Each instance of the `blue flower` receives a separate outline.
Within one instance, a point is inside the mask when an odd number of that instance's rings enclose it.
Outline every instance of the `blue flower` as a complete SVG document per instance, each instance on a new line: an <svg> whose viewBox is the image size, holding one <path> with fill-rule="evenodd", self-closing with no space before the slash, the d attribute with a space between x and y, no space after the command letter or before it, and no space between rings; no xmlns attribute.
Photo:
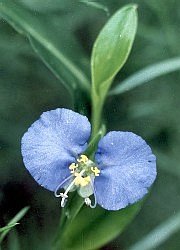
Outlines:
<svg viewBox="0 0 180 250"><path fill-rule="evenodd" d="M147 193L149 188L156 178L156 158L152 153L151 149L141 137L129 132L111 131L99 141L97 152L95 154L94 160L90 160L83 152L86 150L91 132L91 127L88 119L84 116L70 110L58 108L58 109L46 112L42 114L39 120L35 121L22 138L22 154L24 163L29 172L40 185L50 190L55 192L56 197L61 197L61 206L64 207L68 197L68 192L77 190L80 196L84 198L85 203L91 207L95 207L97 202L102 207L109 210L118 210L136 202L140 199ZM66 191L63 193L57 193L62 187ZM93 205L90 197L94 194L94 203Z"/></svg>

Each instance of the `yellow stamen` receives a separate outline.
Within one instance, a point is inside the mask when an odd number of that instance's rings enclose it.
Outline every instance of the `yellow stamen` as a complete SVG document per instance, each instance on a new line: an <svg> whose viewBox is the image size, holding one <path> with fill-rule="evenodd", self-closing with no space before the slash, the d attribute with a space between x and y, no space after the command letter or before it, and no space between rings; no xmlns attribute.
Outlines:
<svg viewBox="0 0 180 250"><path fill-rule="evenodd" d="M78 164L72 163L69 167L69 168L71 171L71 173L74 173L76 168L78 168Z"/></svg>
<svg viewBox="0 0 180 250"><path fill-rule="evenodd" d="M89 160L87 156L85 155L80 155L80 157L81 158L77 159L77 162L81 163L79 162L85 163Z"/></svg>
<svg viewBox="0 0 180 250"><path fill-rule="evenodd" d="M96 175L94 176L99 176L100 172L100 170L96 167L91 167L91 171Z"/></svg>
<svg viewBox="0 0 180 250"><path fill-rule="evenodd" d="M82 177L80 173L75 173L76 178L75 179L75 185L79 186L77 185L79 185L83 187L89 184L90 180L91 180L90 177L91 176L83 177Z"/></svg>

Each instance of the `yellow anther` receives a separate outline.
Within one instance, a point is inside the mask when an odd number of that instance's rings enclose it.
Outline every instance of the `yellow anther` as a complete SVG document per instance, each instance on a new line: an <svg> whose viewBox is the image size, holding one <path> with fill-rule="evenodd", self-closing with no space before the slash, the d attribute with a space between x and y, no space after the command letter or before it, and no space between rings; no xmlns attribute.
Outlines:
<svg viewBox="0 0 180 250"><path fill-rule="evenodd" d="M69 168L71 171L71 173L74 173L76 168L78 168L78 164L72 163L69 167Z"/></svg>
<svg viewBox="0 0 180 250"><path fill-rule="evenodd" d="M82 177L80 173L75 173L76 178L75 179L75 185L79 186L79 185L83 187L89 184L90 181L90 179L91 181L90 176L84 177Z"/></svg>
<svg viewBox="0 0 180 250"><path fill-rule="evenodd" d="M93 172L95 176L99 176L100 172L100 170L96 167L91 167L91 171Z"/></svg>
<svg viewBox="0 0 180 250"><path fill-rule="evenodd" d="M82 163L80 162L85 163L89 160L87 156L85 155L80 155L80 158L76 160L78 161L76 162Z"/></svg>

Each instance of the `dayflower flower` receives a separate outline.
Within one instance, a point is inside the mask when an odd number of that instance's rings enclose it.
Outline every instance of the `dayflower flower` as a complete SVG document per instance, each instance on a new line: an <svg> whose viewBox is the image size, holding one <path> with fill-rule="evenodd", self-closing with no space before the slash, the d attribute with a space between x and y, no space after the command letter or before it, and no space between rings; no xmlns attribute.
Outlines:
<svg viewBox="0 0 180 250"><path fill-rule="evenodd" d="M156 178L156 159L150 148L141 137L131 132L112 131L108 133L99 141L97 151L93 160L88 158L84 153L87 147L91 131L90 123L86 117L70 110L62 108L45 112L41 115L40 119L34 122L22 138L22 155L25 166L37 182L42 186L54 192L56 197L61 197L61 206L64 207L68 197L68 193L72 191L77 190L80 196L83 197L86 204L91 207L95 207L97 203L102 207L109 210L118 210L136 202L140 199L147 193L149 188ZM63 193L58 193L62 187L66 191ZM94 195L94 204L92 204L91 195Z"/></svg>

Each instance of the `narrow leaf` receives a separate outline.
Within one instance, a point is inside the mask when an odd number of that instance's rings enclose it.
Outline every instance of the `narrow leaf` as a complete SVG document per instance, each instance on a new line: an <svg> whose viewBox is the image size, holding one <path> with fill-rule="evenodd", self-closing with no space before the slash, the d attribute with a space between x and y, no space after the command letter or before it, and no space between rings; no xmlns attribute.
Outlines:
<svg viewBox="0 0 180 250"><path fill-rule="evenodd" d="M110 13L109 14L109 9L104 5L101 4L94 1L82 0L80 0L80 2L92 7L98 9L103 10L107 15L108 17Z"/></svg>
<svg viewBox="0 0 180 250"><path fill-rule="evenodd" d="M137 6L135 5L127 5L115 13L110 19L104 27L98 36L95 42L92 53L91 64L92 75L93 87L100 96L100 91L107 91L111 84L112 80L118 72L122 67L126 61L130 52L134 39L136 31L137 25L137 14L136 10ZM107 85L106 87L103 85Z"/></svg>
<svg viewBox="0 0 180 250"><path fill-rule="evenodd" d="M0 233L1 233L9 229L10 229L15 226L19 224L17 223L13 223L15 224L11 224L4 227L0 228Z"/></svg>
<svg viewBox="0 0 180 250"><path fill-rule="evenodd" d="M109 95L117 95L126 92L143 84L147 83L152 80L156 78L175 71L178 70L180 70L180 57L176 57L178 58L174 58L157 63L147 67L135 73L134 74L123 81L110 91Z"/></svg>
<svg viewBox="0 0 180 250"><path fill-rule="evenodd" d="M15 218L14 216L7 225L8 226L15 224L17 224L19 220L21 220L27 212L29 209L29 207L25 207L21 210L20 211L20 212L15 215ZM2 233L0 236L0 243L2 242L5 237L12 227L9 228L3 232Z"/></svg>
<svg viewBox="0 0 180 250"><path fill-rule="evenodd" d="M27 36L30 40L35 50L40 56L46 64L56 75L60 80L62 80L66 87L69 89L79 85L82 89L88 92L89 88L89 81L81 70L80 68L67 57L64 55L57 44L57 41L54 40L54 32L51 36L49 32L47 32L46 25L41 21L40 16L37 16L32 12L23 7L21 4L16 1L4 0L0 0L0 15L11 25L19 32Z"/></svg>
<svg viewBox="0 0 180 250"><path fill-rule="evenodd" d="M144 250L144 249L148 250L152 249L156 249L163 243L167 240L174 234L180 230L180 212L175 215L174 215L167 220L161 224L146 236L141 240L128 249L131 250Z"/></svg>

